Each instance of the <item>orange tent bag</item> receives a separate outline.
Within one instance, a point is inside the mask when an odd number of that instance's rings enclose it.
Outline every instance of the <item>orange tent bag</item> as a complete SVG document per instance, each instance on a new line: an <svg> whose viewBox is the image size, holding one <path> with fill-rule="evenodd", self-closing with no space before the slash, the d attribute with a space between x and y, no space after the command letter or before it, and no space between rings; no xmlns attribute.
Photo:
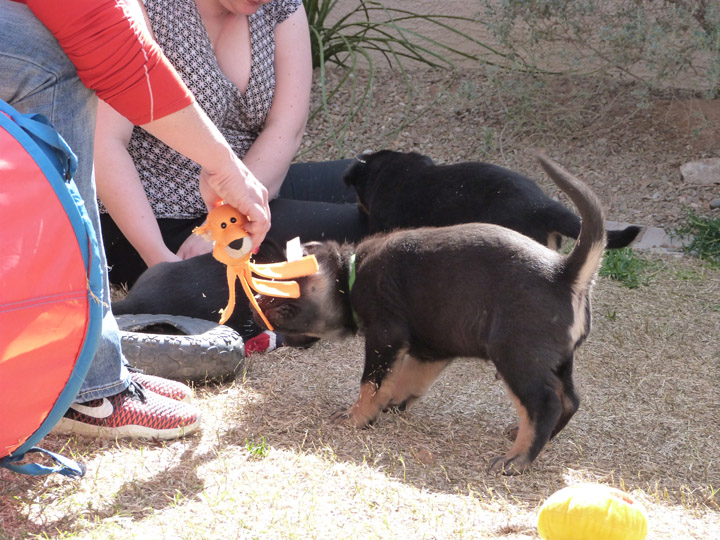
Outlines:
<svg viewBox="0 0 720 540"><path fill-rule="evenodd" d="M0 466L19 472L36 475L56 472L69 476L81 476L84 470L75 462L35 447L36 443L45 436L66 412L80 387L97 347L102 322L102 278L98 243L81 198L72 179L77 163L76 157L54 128L40 115L22 115L0 99ZM51 456L54 466L46 466L39 463L22 463L24 456L31 452L43 452Z"/></svg>

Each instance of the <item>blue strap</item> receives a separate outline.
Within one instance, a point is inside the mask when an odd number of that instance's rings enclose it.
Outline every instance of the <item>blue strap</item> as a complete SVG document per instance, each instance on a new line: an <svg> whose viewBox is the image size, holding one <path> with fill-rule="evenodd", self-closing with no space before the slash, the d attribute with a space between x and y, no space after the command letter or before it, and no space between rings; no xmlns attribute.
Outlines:
<svg viewBox="0 0 720 540"><path fill-rule="evenodd" d="M67 143L49 123L45 117L39 114L32 114L16 119L16 123L22 128L51 147L57 157L62 168L61 174L66 181L74 177L77 169L77 159Z"/></svg>
<svg viewBox="0 0 720 540"><path fill-rule="evenodd" d="M33 447L21 456L9 456L0 460L0 466L15 472L35 476L45 475L52 473L56 473L73 478L80 478L85 474L86 470L85 466L58 454L37 447ZM40 453L48 456L56 463L56 467L50 467L35 463L19 464L14 462L22 460L25 455L31 453Z"/></svg>
<svg viewBox="0 0 720 540"><path fill-rule="evenodd" d="M60 169L58 171L66 181L73 178L77 169L77 157L67 143L53 127L45 116L40 114L22 114L0 99L0 111L5 113L20 127L37 140L41 141L51 149L57 158L57 163L53 164Z"/></svg>

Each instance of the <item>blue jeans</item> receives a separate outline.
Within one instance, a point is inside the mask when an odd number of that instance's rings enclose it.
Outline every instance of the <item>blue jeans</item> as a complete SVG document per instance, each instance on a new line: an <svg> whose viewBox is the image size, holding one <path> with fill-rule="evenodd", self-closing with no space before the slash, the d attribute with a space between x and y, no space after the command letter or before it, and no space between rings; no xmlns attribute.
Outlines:
<svg viewBox="0 0 720 540"><path fill-rule="evenodd" d="M0 0L0 97L22 113L40 113L48 118L78 156L78 168L75 180L98 238L103 268L103 325L100 345L76 398L80 402L111 396L125 390L130 382L125 360L121 350L118 326L110 309L110 295L106 264L99 221L93 170L93 146L97 99L94 93L81 82L74 67L53 36L25 5L7 0Z"/></svg>

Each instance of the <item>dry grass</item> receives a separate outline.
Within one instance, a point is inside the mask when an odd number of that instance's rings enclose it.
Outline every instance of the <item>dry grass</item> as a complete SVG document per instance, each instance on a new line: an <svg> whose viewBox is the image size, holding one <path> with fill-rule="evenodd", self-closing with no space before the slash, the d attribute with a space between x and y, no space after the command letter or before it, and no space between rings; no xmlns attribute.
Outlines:
<svg viewBox="0 0 720 540"><path fill-rule="evenodd" d="M649 287L630 290L606 279L599 281L594 302L595 329L576 359L576 382L583 401L579 412L557 439L550 443L530 473L509 479L485 473L488 461L509 447L502 430L514 420L512 407L488 364L462 359L451 365L426 397L404 415L384 415L374 428L360 431L329 424L328 415L355 399L362 367L362 345L359 339L338 343L321 343L305 351L282 349L248 358L246 379L222 386L197 388L196 400L205 413L203 433L168 445L47 437L43 445L74 456L87 464L89 473L79 482L57 477L30 479L0 471L0 538L348 538L536 538L535 513L546 496L568 484L587 480L607 483L635 493L649 510L651 539L709 539L720 528L719 486L720 351L716 334L720 317L720 272L686 259L668 259Z"/></svg>
<svg viewBox="0 0 720 540"><path fill-rule="evenodd" d="M280 350L248 358L246 378L219 387L197 387L196 401L205 414L202 433L167 444L46 437L43 446L83 460L89 471L79 482L60 477L28 478L0 471L0 539L41 538L322 539L484 539L536 539L536 510L548 495L568 484L586 480L606 483L635 493L648 509L651 539L712 539L720 528L720 393L720 271L686 258L666 258L649 286L631 290L601 278L594 297L594 331L577 356L575 378L582 401L580 411L556 440L550 443L527 475L509 478L487 474L486 465L510 446L502 432L514 419L514 410L489 364L463 359L450 366L425 398L403 415L385 414L373 428L359 431L329 424L330 414L355 400L362 366L361 340L319 344L308 350ZM476 127L485 105L471 111L461 104L475 98L457 90L437 105L437 119L431 127L425 117L386 145L407 150L429 146L428 154L445 161L478 158L478 139L464 138L449 125L452 116ZM566 135L557 148L576 166L584 164L585 178L610 194L613 189L601 181L603 157L612 178L622 178L623 171L668 164L657 159L667 147L622 147L632 134L605 132L607 148L624 148L625 161L614 151L598 155L593 130L581 129L576 140ZM487 159L508 165L525 162L522 137L496 139ZM356 149L380 146L381 130L371 127ZM618 188L633 209L633 187L619 181ZM653 223L653 208L643 207L637 223Z"/></svg>

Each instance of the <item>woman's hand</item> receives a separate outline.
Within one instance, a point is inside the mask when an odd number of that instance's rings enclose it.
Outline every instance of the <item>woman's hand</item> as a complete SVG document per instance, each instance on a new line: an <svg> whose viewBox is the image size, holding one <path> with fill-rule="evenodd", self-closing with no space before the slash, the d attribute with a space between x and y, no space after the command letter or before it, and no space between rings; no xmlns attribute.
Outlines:
<svg viewBox="0 0 720 540"><path fill-rule="evenodd" d="M148 268L160 263L165 262L177 262L183 259L182 258L165 247L161 252L159 252L154 255L147 256L144 260Z"/></svg>
<svg viewBox="0 0 720 540"><path fill-rule="evenodd" d="M198 255L202 255L211 252L213 248L213 243L198 235L191 234L182 244L178 250L177 253L178 260L184 260Z"/></svg>
<svg viewBox="0 0 720 540"><path fill-rule="evenodd" d="M230 162L229 170L218 169L213 171L203 168L200 175L199 186L201 194L209 211L222 201L234 207L244 215L248 217L249 222L244 227L251 239L254 249L260 245L270 227L270 215L267 189L259 182L242 161L236 158Z"/></svg>
<svg viewBox="0 0 720 540"><path fill-rule="evenodd" d="M216 127L198 105L194 103L184 109L141 126L147 131L161 140L169 146L199 164L202 168L200 179L203 198L210 209L216 203L222 200L236 208L250 220L246 228L255 248L259 246L270 227L270 214L267 189L260 183L249 169L234 153L227 142Z"/></svg>

